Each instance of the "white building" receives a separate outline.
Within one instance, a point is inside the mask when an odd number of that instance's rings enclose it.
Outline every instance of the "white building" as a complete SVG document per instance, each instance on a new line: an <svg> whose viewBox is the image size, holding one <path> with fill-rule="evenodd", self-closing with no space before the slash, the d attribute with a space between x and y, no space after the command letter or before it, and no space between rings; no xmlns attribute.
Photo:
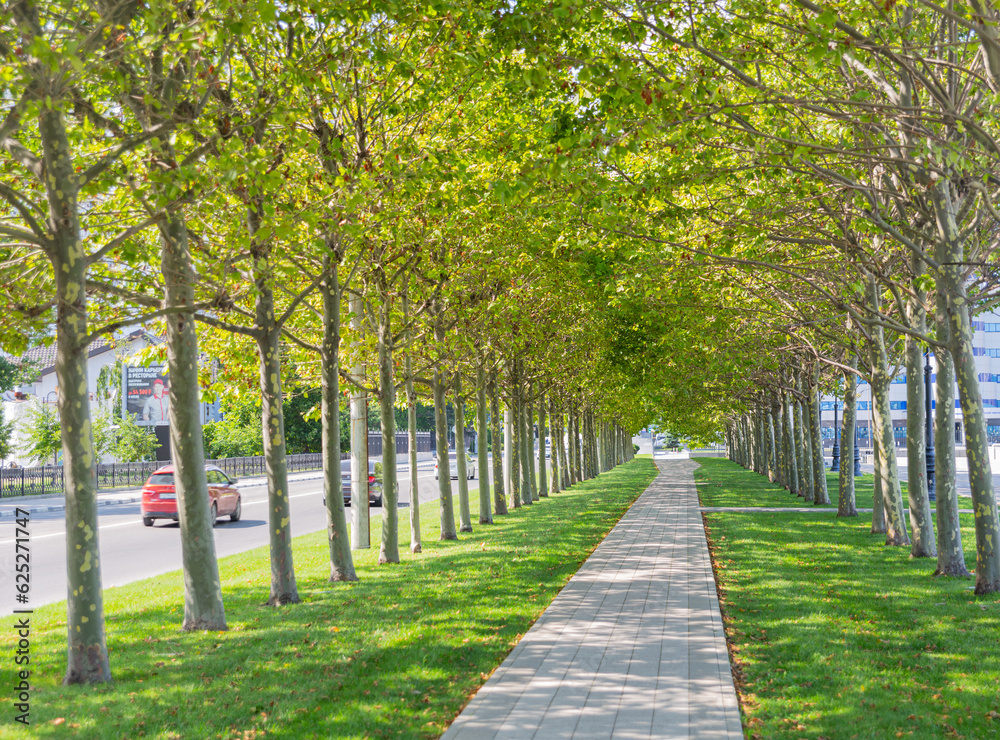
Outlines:
<svg viewBox="0 0 1000 740"><path fill-rule="evenodd" d="M4 462L26 467L36 465L34 461L24 458L23 451L25 447L22 417L26 414L27 404L39 403L56 405L58 397L58 380L55 373L56 343L50 345L32 347L20 359L29 361L38 367L38 375L33 381L3 394L4 419L14 420L13 448L18 452ZM101 397L97 388L102 369L113 366L119 359L126 362L144 348L161 343L160 338L140 328L116 337L95 340L88 349L87 370L87 379L90 401L105 403L108 410L115 415L121 414L121 404ZM218 421L221 417L218 403L202 405L202 421ZM103 462L115 462L106 456Z"/></svg>
<svg viewBox="0 0 1000 740"><path fill-rule="evenodd" d="M993 312L979 314L974 321L975 333L973 343L973 349L986 419L988 443L993 444L1000 443L1000 314ZM890 403L897 448L906 446L907 395L905 370L901 370L890 386ZM858 425L857 434L861 447L871 447L870 430L872 424L871 397L871 387L867 382L859 380L857 402ZM834 435L834 397L824 396L821 405L823 420L822 426L825 447L832 446ZM955 438L957 446L965 446L965 428L956 384L955 393ZM936 407L936 376L937 362L932 352L930 356L932 391L932 408Z"/></svg>

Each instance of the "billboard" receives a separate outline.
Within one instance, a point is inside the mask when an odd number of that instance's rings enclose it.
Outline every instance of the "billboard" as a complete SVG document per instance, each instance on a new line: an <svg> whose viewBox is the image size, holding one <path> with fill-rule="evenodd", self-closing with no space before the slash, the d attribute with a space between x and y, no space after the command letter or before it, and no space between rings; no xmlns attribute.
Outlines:
<svg viewBox="0 0 1000 740"><path fill-rule="evenodd" d="M152 365L147 367L123 366L122 371L123 394L122 392L123 414L132 415L137 425L144 426L169 426L170 403L169 392L169 381L165 365Z"/></svg>

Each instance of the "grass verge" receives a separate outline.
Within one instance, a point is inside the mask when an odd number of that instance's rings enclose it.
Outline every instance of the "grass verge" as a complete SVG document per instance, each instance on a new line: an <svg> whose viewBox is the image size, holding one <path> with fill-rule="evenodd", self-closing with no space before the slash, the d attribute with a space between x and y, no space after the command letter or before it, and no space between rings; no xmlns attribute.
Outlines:
<svg viewBox="0 0 1000 740"><path fill-rule="evenodd" d="M294 554L301 605L266 607L269 566L267 547L219 560L229 632L179 633L183 595L180 571L104 592L113 686L61 687L65 663L65 603L39 608L32 617L31 737L109 738L285 738L438 737L656 474L652 461L642 457L569 490L514 512L455 541L439 542L438 506L422 504L423 555L409 555L406 510L401 510L402 564L377 566L380 521L372 520L372 550L354 552L359 583L331 585L325 531L295 538ZM14 715L10 690L0 697L0 737L25 737L24 729L10 723ZM3 637L4 652L13 653L9 632ZM478 521L477 496L472 495L473 522Z"/></svg>
<svg viewBox="0 0 1000 740"><path fill-rule="evenodd" d="M710 507L750 506L803 508L813 506L774 483L769 482L766 477L758 474L744 475L748 472L738 464L722 458L697 458L703 467L695 472L695 480L703 485L698 486L699 496L703 506ZM857 509L872 509L874 477L870 472L855 478L855 499ZM826 475L828 493L831 503L816 508L837 508L838 501L839 477L838 473L827 470ZM959 497L959 507L972 509L972 499L967 497ZM905 508L907 492L907 481L900 481ZM706 475L711 469L711 476Z"/></svg>
<svg viewBox="0 0 1000 740"><path fill-rule="evenodd" d="M931 578L934 561L909 559L909 548L884 547L884 535L871 535L865 518L843 519L792 513L704 514L747 735L753 739L954 738L981 739L1000 735L1000 595L973 597L970 580ZM760 476L741 469L741 475L713 460L695 472L699 480L723 483L738 504L740 490L747 501L759 495ZM975 562L972 516L962 516L963 534L969 570Z"/></svg>

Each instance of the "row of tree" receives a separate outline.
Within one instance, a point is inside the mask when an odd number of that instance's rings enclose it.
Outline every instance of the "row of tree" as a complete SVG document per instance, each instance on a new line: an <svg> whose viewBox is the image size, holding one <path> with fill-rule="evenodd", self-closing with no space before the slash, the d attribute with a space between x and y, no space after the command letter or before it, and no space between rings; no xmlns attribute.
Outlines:
<svg viewBox="0 0 1000 740"><path fill-rule="evenodd" d="M494 511L529 503L550 489L543 453L537 470L530 462L530 426L556 425L553 486L570 485L632 455L622 423L634 428L599 340L605 318L584 274L574 270L578 249L552 250L562 231L540 207L511 208L503 181L546 127L552 104L542 98L522 102L519 83L528 72L520 19L475 3L341 3L334 8L221 2L110 2L86 9L66 0L5 6L0 47L5 62L0 189L5 276L2 341L12 351L55 328L63 459L66 472L69 642L67 684L110 679L104 627L93 469L95 452L86 374L87 349L96 338L141 323L162 332L171 382L171 446L178 494L185 588L184 630L226 628L208 505L199 402L223 387L246 394L256 373L268 483L272 605L298 602L291 546L283 388L292 380L322 389L314 414L321 420L332 581L355 579L350 547L369 546L364 445L369 397L381 408L384 502L380 561L399 561L395 474L395 405L404 397L412 434L417 397L434 399L439 455L446 456L445 397L455 399L457 447L463 450L464 404L474 396L484 439L487 396L497 441L501 405L509 416L506 474L493 481ZM341 382L350 399L355 512L349 533L339 483ZM441 476L441 537L457 537L450 483ZM207 354L222 363L216 377L199 376L199 359ZM468 492L459 495L458 529L470 529ZM410 522L419 548L419 499L414 491ZM540 115L524 139L517 126Z"/></svg>

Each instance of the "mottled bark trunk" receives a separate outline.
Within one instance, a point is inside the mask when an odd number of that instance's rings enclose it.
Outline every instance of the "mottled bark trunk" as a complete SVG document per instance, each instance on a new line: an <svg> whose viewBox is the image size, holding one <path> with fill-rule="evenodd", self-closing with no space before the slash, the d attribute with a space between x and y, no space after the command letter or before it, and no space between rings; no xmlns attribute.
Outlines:
<svg viewBox="0 0 1000 740"><path fill-rule="evenodd" d="M327 530L331 571L329 580L333 582L354 581L358 580L353 563L345 506L342 493L339 371L340 323L340 308L341 292L336 258L327 256L324 261L327 276L320 286L323 296L324 326L323 344L321 350L322 406L323 485L327 514Z"/></svg>
<svg viewBox="0 0 1000 740"><path fill-rule="evenodd" d="M466 458L466 450L464 434L465 428L464 399L462 395L462 381L460 373L455 373L453 389L455 394L456 463L458 479L459 499L459 532L472 532L468 482L468 474Z"/></svg>
<svg viewBox="0 0 1000 740"><path fill-rule="evenodd" d="M110 664L106 643L94 468L95 461L87 381L87 346L88 318L86 300L87 260L81 239L77 195L77 182L63 119L56 109L43 109L38 122L48 179L45 185L49 211L46 226L50 242L49 253L56 283L56 323L57 353L55 367L59 390L58 397L65 492L67 587L67 669L62 682L66 685L111 682Z"/></svg>
<svg viewBox="0 0 1000 740"><path fill-rule="evenodd" d="M410 549L413 554L422 553L422 546L420 528L420 505L417 440L416 395L412 378L412 359L408 352L405 361L405 367L407 375L406 388L408 411L408 452L410 475L410 513Z"/></svg>
<svg viewBox="0 0 1000 740"><path fill-rule="evenodd" d="M556 493L562 490L562 468L558 450L559 420L557 416L555 401L550 392L548 399L548 412L551 460L551 480L550 493Z"/></svg>
<svg viewBox="0 0 1000 740"><path fill-rule="evenodd" d="M944 298L948 317L952 356L966 431L966 445L971 493L973 501L977 550L975 582L975 594L984 594L1000 591L1000 522L992 484L992 474L988 455L985 419L972 345L974 335L963 273L965 258L963 241L955 216L959 206L953 196L951 182L944 178L936 182L931 192L936 214L939 238L936 250L936 261L942 265L938 279L943 285L940 294Z"/></svg>
<svg viewBox="0 0 1000 740"><path fill-rule="evenodd" d="M813 370L810 388L810 420L811 446L813 455L814 493L814 505L826 505L830 503L827 487L821 424L821 394L819 384L820 372L818 362Z"/></svg>
<svg viewBox="0 0 1000 740"><path fill-rule="evenodd" d="M508 478L505 474L504 458L509 448L504 440L504 434L502 429L499 390L495 370L491 370L490 377L491 423L493 443L492 457L493 467L494 501L494 507L496 515L506 515L508 512L506 500L505 482Z"/></svg>
<svg viewBox="0 0 1000 740"><path fill-rule="evenodd" d="M772 422L772 431L775 454L775 474L773 482L787 488L788 482L786 464L787 460L784 443L782 406L776 400L772 400L770 411L770 418Z"/></svg>
<svg viewBox="0 0 1000 740"><path fill-rule="evenodd" d="M406 375L405 390L407 399L408 443L408 454L410 475L409 510L410 532L410 551L415 554L422 552L422 545L420 527L420 512L417 440L417 422L416 413L417 397L414 386L411 353L407 352L405 356L405 371ZM409 326L409 304L408 287L403 293L402 302L405 323ZM412 335L407 328L407 347L412 340Z"/></svg>
<svg viewBox="0 0 1000 740"><path fill-rule="evenodd" d="M166 291L165 304L170 307L192 306L192 311L169 315L167 322L166 340L170 383L170 434L181 538L185 588L185 614L182 630L225 630L226 626L209 503L200 412L200 385L198 381L199 354L194 316L194 278L191 262L186 224L179 216L170 216L161 228L162 237L161 268Z"/></svg>
<svg viewBox="0 0 1000 740"><path fill-rule="evenodd" d="M874 433L874 426L872 432L874 474L873 475L873 504L871 534L886 534L887 526L885 514L885 498L882 487L882 478L880 474L882 454L878 440Z"/></svg>
<svg viewBox="0 0 1000 740"><path fill-rule="evenodd" d="M391 323L391 300L388 294L388 283L380 269L376 274L376 283L379 287L380 299L376 340L379 371L379 400L382 442L382 520L380 549L378 564L399 563L398 481L395 410L395 389L392 328ZM411 475L416 476L416 470L412 470Z"/></svg>
<svg viewBox="0 0 1000 740"><path fill-rule="evenodd" d="M528 384L526 395L522 399L522 408L525 433L525 449L528 455L526 472L530 487L531 498L533 502L540 500L534 457L534 441L535 437L534 424L533 385Z"/></svg>
<svg viewBox="0 0 1000 740"><path fill-rule="evenodd" d="M566 429L566 416L560 405L558 416L558 435L557 435L560 475L560 490L566 490L571 484L567 452Z"/></svg>
<svg viewBox="0 0 1000 740"><path fill-rule="evenodd" d="M766 417L767 469L767 474L769 481L773 483L778 481L778 459L777 436L775 426L775 420L770 407L765 411Z"/></svg>
<svg viewBox="0 0 1000 740"><path fill-rule="evenodd" d="M973 330L967 309L963 308L952 313L952 333L967 338L952 351L959 396L963 413L969 481L972 495L977 546L975 581L975 593L980 595L1000 591L1000 525L996 500L993 492L991 467L988 452L984 410L972 348Z"/></svg>
<svg viewBox="0 0 1000 740"><path fill-rule="evenodd" d="M518 406L517 420L519 424L518 429L518 437L520 456L520 469L521 501L523 505L530 505L538 498L534 491L532 476L531 456L530 452L533 439L531 420L529 411L530 406L526 401L523 390L519 390L517 398Z"/></svg>
<svg viewBox="0 0 1000 740"><path fill-rule="evenodd" d="M800 450L797 442L796 427L794 421L794 402L790 393L785 393L785 429L786 443L788 450L789 485L790 492L796 495L801 495L801 486L799 478L799 460Z"/></svg>
<svg viewBox="0 0 1000 740"><path fill-rule="evenodd" d="M935 352L937 363L935 421L935 487L936 499L938 563L934 575L961 577L970 577L965 561L959 514L958 492L956 483L954 367L950 351L944 350ZM948 318L944 312L939 312L936 322L939 340L949 341Z"/></svg>
<svg viewBox="0 0 1000 740"><path fill-rule="evenodd" d="M367 396L363 390L356 388L351 390L350 411L351 465L351 545L354 550L370 548L370 518L368 485L369 469L368 463ZM363 303L359 296L350 297L351 326L359 342L363 327ZM365 365L359 364L352 367L352 375L357 382L365 382Z"/></svg>
<svg viewBox="0 0 1000 740"><path fill-rule="evenodd" d="M281 605L299 602L292 555L286 448L284 429L280 350L281 328L277 325L272 285L273 277L270 265L268 243L258 241L262 223L260 204L256 203L249 208L247 224L253 243L251 248L255 294L254 338L257 346L262 404L262 439L268 491L268 510L270 562L271 577L269 605Z"/></svg>
<svg viewBox="0 0 1000 740"><path fill-rule="evenodd" d="M481 362L477 372L477 395L476 414L477 448L477 469L479 477L479 524L493 524L489 470L489 438L487 422L487 387L485 370Z"/></svg>
<svg viewBox="0 0 1000 740"><path fill-rule="evenodd" d="M844 370L844 404L841 433L838 490L838 517L854 517L858 515L856 505L854 471L854 453L856 426L856 375L852 372ZM853 368L856 363L856 357L852 354L847 362Z"/></svg>
<svg viewBox="0 0 1000 740"><path fill-rule="evenodd" d="M506 491L509 498L509 508L513 509L520 508L521 504L520 495L520 487L519 464L520 453L517 441L516 408L513 395L508 397L504 414L505 427L504 448L504 456Z"/></svg>
<svg viewBox="0 0 1000 740"><path fill-rule="evenodd" d="M434 375L434 386L433 391L434 397L436 440L438 464L438 485L440 501L440 540L452 540L457 539L450 474L449 448L447 434L447 423L445 399L445 378L443 373L436 369Z"/></svg>
<svg viewBox="0 0 1000 740"><path fill-rule="evenodd" d="M256 340L259 356L262 405L263 447L268 489L268 515L271 581L268 605L281 605L299 602L292 555L286 449L283 418L280 358L280 330L274 322L273 296L267 287L258 289L256 325L258 329Z"/></svg>
<svg viewBox="0 0 1000 740"><path fill-rule="evenodd" d="M799 394L796 398L796 427L799 439L800 461L800 472L801 495L807 503L812 503L814 499L814 488L813 459L811 439L808 422L810 417L808 410L807 401L802 399L808 398L806 385L799 373L796 380L797 390Z"/></svg>
<svg viewBox="0 0 1000 740"><path fill-rule="evenodd" d="M908 497L911 543L911 557L935 557L937 553L930 504L928 497L926 469L925 390L922 349L918 341L908 335L905 339L905 355L907 398L907 421ZM924 310L910 298L907 314L911 327L922 332L926 331Z"/></svg>
<svg viewBox="0 0 1000 740"><path fill-rule="evenodd" d="M545 398L544 394L540 394L538 400L538 437L539 441L538 464L538 495L541 497L549 497L549 487L546 467L545 444L547 432Z"/></svg>
<svg viewBox="0 0 1000 740"><path fill-rule="evenodd" d="M873 412L875 427L875 434L878 438L881 455L879 459L880 465L875 474L880 476L886 517L886 544L895 546L910 545L906 529L894 444L894 435L889 400L890 379L883 330L879 327L874 327L871 349ZM873 312L878 311L878 292L873 278L868 285L868 302Z"/></svg>

